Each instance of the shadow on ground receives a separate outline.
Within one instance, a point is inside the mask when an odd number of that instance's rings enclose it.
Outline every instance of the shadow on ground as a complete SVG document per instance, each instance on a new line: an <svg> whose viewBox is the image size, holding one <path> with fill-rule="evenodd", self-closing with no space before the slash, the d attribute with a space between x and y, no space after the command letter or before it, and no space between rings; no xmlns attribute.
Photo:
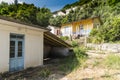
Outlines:
<svg viewBox="0 0 120 80"><path fill-rule="evenodd" d="M86 58L86 55L81 53L80 55L76 54L74 54L68 57L62 58L53 59L48 61L47 60L47 64L46 62L45 65L37 67L31 68L29 68L25 70L13 73L7 73L9 72L1 74L0 79L1 80L68 80L66 79L61 79L63 78L74 70L78 68L79 67L80 67L82 61L83 63L85 59L83 58Z"/></svg>
<svg viewBox="0 0 120 80"><path fill-rule="evenodd" d="M36 67L32 68L32 67L25 70L13 73L8 73L8 72L1 74L0 79L1 80L18 80L16 79L23 80L59 80L64 77L68 74L70 73L75 69L76 69L77 66L80 65L78 61L76 60L78 59L66 58L62 58L60 59L53 59L47 62L48 63L42 66L38 67Z"/></svg>

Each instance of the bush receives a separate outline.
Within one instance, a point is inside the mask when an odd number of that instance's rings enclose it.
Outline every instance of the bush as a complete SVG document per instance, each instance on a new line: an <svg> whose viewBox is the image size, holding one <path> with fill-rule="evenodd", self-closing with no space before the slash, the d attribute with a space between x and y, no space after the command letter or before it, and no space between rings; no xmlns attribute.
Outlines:
<svg viewBox="0 0 120 80"><path fill-rule="evenodd" d="M113 54L110 55L106 57L108 58L105 58L104 63L106 67L114 69L120 69L120 56Z"/></svg>
<svg viewBox="0 0 120 80"><path fill-rule="evenodd" d="M108 42L119 42L120 40L120 24L119 26L120 22L120 15L116 16L112 16L111 18L108 18L106 22L103 22L105 23L98 28L100 29L93 29L90 34L91 40L93 43L101 43L105 42L103 43ZM109 22L110 21L112 22Z"/></svg>
<svg viewBox="0 0 120 80"><path fill-rule="evenodd" d="M65 41L70 39L69 38L68 36L67 36L61 36L60 38Z"/></svg>
<svg viewBox="0 0 120 80"><path fill-rule="evenodd" d="M78 42L74 41L72 41L72 46L74 47L78 47L79 46Z"/></svg>
<svg viewBox="0 0 120 80"><path fill-rule="evenodd" d="M86 49L81 47L77 47L75 48L74 49L74 53L76 58L79 59L83 59L87 57L88 55L86 53Z"/></svg>

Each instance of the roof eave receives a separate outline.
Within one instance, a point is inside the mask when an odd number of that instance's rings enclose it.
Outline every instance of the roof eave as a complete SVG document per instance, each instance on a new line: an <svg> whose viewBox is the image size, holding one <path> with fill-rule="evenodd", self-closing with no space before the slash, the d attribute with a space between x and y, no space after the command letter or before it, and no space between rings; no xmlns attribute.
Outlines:
<svg viewBox="0 0 120 80"><path fill-rule="evenodd" d="M23 22L19 20L14 19L9 17L4 16L0 16L0 20L1 18L2 22L0 22L2 24L12 24L10 23L18 24L22 26L22 25L27 26L27 28L35 29L36 30L40 30L44 32L49 31L51 31L49 29L42 27L38 25L31 24ZM12 26L14 26L13 24Z"/></svg>

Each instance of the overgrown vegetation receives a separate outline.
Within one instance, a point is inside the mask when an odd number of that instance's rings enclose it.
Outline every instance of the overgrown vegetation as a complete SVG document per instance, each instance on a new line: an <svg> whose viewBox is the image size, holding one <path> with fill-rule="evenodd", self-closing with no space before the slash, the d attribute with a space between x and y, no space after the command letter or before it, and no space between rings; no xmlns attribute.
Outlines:
<svg viewBox="0 0 120 80"><path fill-rule="evenodd" d="M39 76L44 77L48 77L51 73L49 69L48 68L44 68L46 69L42 69L39 73Z"/></svg>
<svg viewBox="0 0 120 80"><path fill-rule="evenodd" d="M46 27L49 25L49 19L51 16L52 15L49 9L47 8L39 8L35 6L33 5L35 4L28 4L24 3L22 4L18 4L17 2L14 4L10 4L3 2L0 4L0 15L9 17L20 20L24 22L26 22L32 24L36 24L41 26Z"/></svg>
<svg viewBox="0 0 120 80"><path fill-rule="evenodd" d="M84 48L76 47L74 49L74 55L68 57L62 60L61 63L60 68L59 66L60 70L61 70L65 72L70 72L74 70L75 70L83 64L81 63L84 63L87 58L86 50Z"/></svg>
<svg viewBox="0 0 120 80"><path fill-rule="evenodd" d="M91 0L78 0L78 1L72 4L68 4L64 6L62 10L65 10L73 7L85 5L84 4L91 2L89 1L93 1Z"/></svg>
<svg viewBox="0 0 120 80"><path fill-rule="evenodd" d="M106 57L103 63L106 67L113 69L120 69L120 56L114 54L110 54L110 55Z"/></svg>
<svg viewBox="0 0 120 80"><path fill-rule="evenodd" d="M110 18L112 19L107 19L109 20L103 23L105 24L101 25L98 29L93 29L91 33L91 38L93 43L97 43L110 42L116 42L120 41L120 15L116 16Z"/></svg>
<svg viewBox="0 0 120 80"><path fill-rule="evenodd" d="M67 36L60 36L61 39L65 41L70 39L69 38L68 36Z"/></svg>
<svg viewBox="0 0 120 80"><path fill-rule="evenodd" d="M78 47L79 45L80 44L76 41L72 41L72 47Z"/></svg>

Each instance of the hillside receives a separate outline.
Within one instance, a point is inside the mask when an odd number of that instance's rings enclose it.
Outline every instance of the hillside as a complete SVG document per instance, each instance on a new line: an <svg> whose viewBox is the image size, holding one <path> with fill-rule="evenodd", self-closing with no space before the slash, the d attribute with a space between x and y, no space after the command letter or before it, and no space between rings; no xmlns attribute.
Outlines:
<svg viewBox="0 0 120 80"><path fill-rule="evenodd" d="M73 9L68 15L62 16L58 16L54 18L51 18L50 20L50 24L56 26L61 26L63 24L72 22L82 20L80 19L84 19L96 17L100 17L101 22L101 26L99 26L99 29L93 29L93 31L91 33L91 38L90 42L98 43L109 42L116 42L120 41L120 1L118 0L105 0L107 1L103 0L93 0L88 3L83 3L85 4L81 6L77 6L77 9L73 11ZM76 4L74 3L70 5ZM80 0L81 3L82 0Z"/></svg>
<svg viewBox="0 0 120 80"><path fill-rule="evenodd" d="M82 6L85 4L89 3L90 2L95 0L78 0L77 2L70 4L65 5L62 10L65 10L71 8L71 7ZM109 5L113 5L119 2L119 0L106 0L106 1Z"/></svg>
<svg viewBox="0 0 120 80"><path fill-rule="evenodd" d="M72 7L81 6L85 4L90 2L91 1L93 0L80 0L74 3L65 5L62 10L64 10L68 9Z"/></svg>

